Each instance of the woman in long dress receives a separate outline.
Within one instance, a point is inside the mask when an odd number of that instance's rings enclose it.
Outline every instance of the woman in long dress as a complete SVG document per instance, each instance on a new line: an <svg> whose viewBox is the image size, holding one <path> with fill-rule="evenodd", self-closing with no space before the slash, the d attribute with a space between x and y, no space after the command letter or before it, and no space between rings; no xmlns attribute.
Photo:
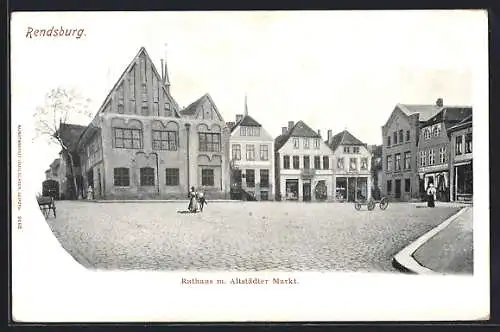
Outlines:
<svg viewBox="0 0 500 332"><path fill-rule="evenodd" d="M430 183L427 190L427 206L430 207L435 207L435 200L436 190L433 185L434 184Z"/></svg>
<svg viewBox="0 0 500 332"><path fill-rule="evenodd" d="M194 187L191 187L191 189L188 195L189 200L188 211L191 212L197 212L198 209L197 194Z"/></svg>

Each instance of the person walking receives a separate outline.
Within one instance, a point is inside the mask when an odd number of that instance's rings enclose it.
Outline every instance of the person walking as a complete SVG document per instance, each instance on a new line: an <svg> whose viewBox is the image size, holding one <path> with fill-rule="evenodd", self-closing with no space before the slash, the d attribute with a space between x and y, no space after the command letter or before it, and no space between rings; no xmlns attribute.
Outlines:
<svg viewBox="0 0 500 332"><path fill-rule="evenodd" d="M427 194L427 206L430 207L434 208L435 207L436 191L435 186L434 188L433 183L430 183L428 186L426 194Z"/></svg>

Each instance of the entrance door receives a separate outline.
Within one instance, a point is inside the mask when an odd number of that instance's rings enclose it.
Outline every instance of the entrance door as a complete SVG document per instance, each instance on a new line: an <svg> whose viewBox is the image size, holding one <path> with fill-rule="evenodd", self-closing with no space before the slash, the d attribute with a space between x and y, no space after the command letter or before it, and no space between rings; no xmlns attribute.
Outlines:
<svg viewBox="0 0 500 332"><path fill-rule="evenodd" d="M303 201L311 201L311 185L310 181L305 182L304 180L303 185Z"/></svg>
<svg viewBox="0 0 500 332"><path fill-rule="evenodd" d="M97 170L98 174L98 180L97 187L98 185L97 192L99 196L97 197L101 198L102 196L101 174L99 167Z"/></svg>
<svg viewBox="0 0 500 332"><path fill-rule="evenodd" d="M93 190L95 191L94 185L93 170L94 169L90 169L87 173L87 188L85 188L83 189L85 196L87 193L88 186L92 186Z"/></svg>
<svg viewBox="0 0 500 332"><path fill-rule="evenodd" d="M401 197L401 181L400 179L396 179L395 182L395 197L396 199L400 199Z"/></svg>

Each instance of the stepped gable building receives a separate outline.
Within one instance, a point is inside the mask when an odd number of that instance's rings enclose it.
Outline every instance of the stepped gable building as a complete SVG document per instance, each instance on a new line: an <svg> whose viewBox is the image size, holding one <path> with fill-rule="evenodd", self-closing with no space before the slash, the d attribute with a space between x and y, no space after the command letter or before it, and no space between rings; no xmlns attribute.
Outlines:
<svg viewBox="0 0 500 332"><path fill-rule="evenodd" d="M420 134L420 127L423 124L443 109L442 99L439 99L435 104L427 105L397 104L386 123L382 127L382 182L381 187L382 191L382 195L394 200L401 201L407 201L413 199L420 199L420 186L417 163L418 145Z"/></svg>
<svg viewBox="0 0 500 332"><path fill-rule="evenodd" d="M229 192L228 170L229 134L224 121L211 97L205 94L182 111L171 94L167 66L163 61L160 75L143 46L124 71L111 90L91 123L82 134L78 143L78 149L81 159L84 187L93 186L94 196L98 199L166 199L185 198L191 186L206 193L208 199L227 197Z"/></svg>
<svg viewBox="0 0 500 332"><path fill-rule="evenodd" d="M424 197L426 189L431 182L436 187L436 198L440 201L450 201L450 139L448 134L448 130L472 114L472 107L462 106L444 106L438 113L421 125L420 134L418 142L418 164L419 188L421 196Z"/></svg>
<svg viewBox="0 0 500 332"><path fill-rule="evenodd" d="M274 200L275 196L275 189L274 180L275 176L274 161L274 138L265 130L261 124L248 114L247 101L245 97L245 110L243 114L236 115L235 122L231 122L227 124L230 129L231 134L230 139L231 172L230 176L231 182L231 199L254 200Z"/></svg>
<svg viewBox="0 0 500 332"><path fill-rule="evenodd" d="M450 201L463 201L472 202L473 198L473 149L472 120L472 114L471 114L459 123L447 129L450 141Z"/></svg>
<svg viewBox="0 0 500 332"><path fill-rule="evenodd" d="M288 127L282 127L282 134L275 139L275 176L276 196L278 200L321 201L330 200L334 199L333 167L332 166L332 151L323 140L319 131L315 131L302 121L295 123L289 120Z"/></svg>
<svg viewBox="0 0 500 332"><path fill-rule="evenodd" d="M328 129L328 140L325 142L333 152L333 160L335 195L336 201L346 201L350 202L358 200L367 200L371 198L371 154L366 145L346 130L332 136L332 131Z"/></svg>

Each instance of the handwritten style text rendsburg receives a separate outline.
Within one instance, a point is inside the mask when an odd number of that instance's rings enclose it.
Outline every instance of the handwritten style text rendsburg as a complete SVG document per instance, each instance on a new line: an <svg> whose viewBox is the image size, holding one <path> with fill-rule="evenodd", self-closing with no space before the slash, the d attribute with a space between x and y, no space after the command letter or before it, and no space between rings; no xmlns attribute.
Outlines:
<svg viewBox="0 0 500 332"><path fill-rule="evenodd" d="M73 37L79 40L83 36L85 36L85 29L81 28L81 29L72 28L56 27L53 26L47 29L36 29L32 27L27 27L26 34L25 38L44 38L48 37L52 38L65 37Z"/></svg>

